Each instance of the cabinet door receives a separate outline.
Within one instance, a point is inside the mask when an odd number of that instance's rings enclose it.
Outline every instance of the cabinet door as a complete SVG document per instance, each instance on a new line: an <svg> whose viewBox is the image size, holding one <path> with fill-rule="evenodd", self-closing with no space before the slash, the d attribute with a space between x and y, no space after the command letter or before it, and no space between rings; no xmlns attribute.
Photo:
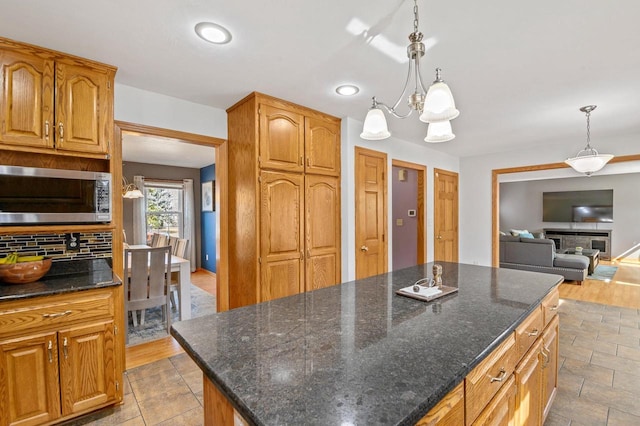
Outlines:
<svg viewBox="0 0 640 426"><path fill-rule="evenodd" d="M60 417L57 339L55 333L42 333L0 342L0 374L3 384L0 388L0 425L35 425L52 421Z"/></svg>
<svg viewBox="0 0 640 426"><path fill-rule="evenodd" d="M306 250L306 259L305 290L309 291L334 285L341 282L340 269L341 262L340 237L341 233L340 224L340 190L338 178L326 176L306 175L305 180L305 201L306 211L305 218Z"/></svg>
<svg viewBox="0 0 640 426"><path fill-rule="evenodd" d="M0 65L2 73L2 96L0 100L0 113L1 117L0 138L1 143L24 146L45 147L53 147L53 129L54 123L53 92L54 61L11 50L0 50Z"/></svg>
<svg viewBox="0 0 640 426"><path fill-rule="evenodd" d="M524 357L515 371L515 376L517 388L516 407L516 411L517 415L516 424L521 425L541 425L542 403L541 393L542 387L542 368L539 356L541 349L542 343L539 338Z"/></svg>
<svg viewBox="0 0 640 426"><path fill-rule="evenodd" d="M556 315L545 331L542 338L543 343L542 356L542 393L543 421L547 418L558 388L558 350L559 340L558 342L559 317Z"/></svg>
<svg viewBox="0 0 640 426"><path fill-rule="evenodd" d="M304 291L304 270L302 265L303 241L304 188L302 175L293 173L279 173L262 171L260 175L261 196L260 213L260 260L261 266L260 301L266 301L299 293Z"/></svg>
<svg viewBox="0 0 640 426"><path fill-rule="evenodd" d="M60 331L58 336L59 342L60 376L62 406L63 416L84 411L116 399L115 345L114 338L114 325L112 320L86 325L80 325Z"/></svg>
<svg viewBox="0 0 640 426"><path fill-rule="evenodd" d="M304 146L304 116L295 112L267 105L261 103L260 108L259 153L259 167L287 171L303 172L304 168L303 164Z"/></svg>
<svg viewBox="0 0 640 426"><path fill-rule="evenodd" d="M305 117L305 145L306 165L305 172L310 173L334 176L340 176L340 128L337 123L316 118L310 117Z"/></svg>
<svg viewBox="0 0 640 426"><path fill-rule="evenodd" d="M56 62L56 147L61 150L95 153L106 153L111 129L108 128L111 101L110 78L106 73L79 65Z"/></svg>
<svg viewBox="0 0 640 426"><path fill-rule="evenodd" d="M516 389L515 378L511 375L507 381L500 390L481 413L473 424L475 426L480 425L503 426L509 426L516 425L515 419Z"/></svg>

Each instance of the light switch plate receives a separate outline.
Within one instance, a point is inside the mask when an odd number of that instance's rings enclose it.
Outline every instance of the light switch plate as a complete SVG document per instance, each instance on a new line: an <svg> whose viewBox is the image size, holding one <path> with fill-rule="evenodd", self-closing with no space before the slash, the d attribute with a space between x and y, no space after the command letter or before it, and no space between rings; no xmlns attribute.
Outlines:
<svg viewBox="0 0 640 426"><path fill-rule="evenodd" d="M399 226L403 226L403 219L396 219L396 225Z"/></svg>

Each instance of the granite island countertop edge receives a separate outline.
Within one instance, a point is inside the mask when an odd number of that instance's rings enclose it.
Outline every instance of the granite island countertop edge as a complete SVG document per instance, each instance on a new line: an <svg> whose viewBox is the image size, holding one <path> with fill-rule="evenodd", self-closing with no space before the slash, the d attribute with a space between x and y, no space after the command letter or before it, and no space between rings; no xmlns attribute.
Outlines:
<svg viewBox="0 0 640 426"><path fill-rule="evenodd" d="M405 417L394 424L399 425L413 425L460 383L472 370L494 350L537 308L545 297L564 280L558 275L556 281L537 297L538 298L522 311L521 315L506 328L489 344L468 363L462 366L454 373L450 374L448 380L443 380L442 384L411 411L407 412ZM202 370L207 378L214 384L244 418L252 424L261 425L266 424L243 402L241 397L237 396L206 360L201 357L198 349L191 345L180 333L181 324L174 324L177 328L171 327L171 334L184 348ZM528 274L537 274L533 273L524 272ZM515 271L519 273L523 271Z"/></svg>

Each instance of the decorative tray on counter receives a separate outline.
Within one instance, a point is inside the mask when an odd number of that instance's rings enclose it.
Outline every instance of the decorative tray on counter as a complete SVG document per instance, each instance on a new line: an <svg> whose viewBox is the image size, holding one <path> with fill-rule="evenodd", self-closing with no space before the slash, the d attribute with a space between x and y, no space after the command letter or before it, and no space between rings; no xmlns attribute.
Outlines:
<svg viewBox="0 0 640 426"><path fill-rule="evenodd" d="M444 286L438 287L432 287L418 286L420 291L416 292L414 289L414 285L402 288L396 291L396 294L408 297L419 300L428 302L453 293L458 291L457 287Z"/></svg>

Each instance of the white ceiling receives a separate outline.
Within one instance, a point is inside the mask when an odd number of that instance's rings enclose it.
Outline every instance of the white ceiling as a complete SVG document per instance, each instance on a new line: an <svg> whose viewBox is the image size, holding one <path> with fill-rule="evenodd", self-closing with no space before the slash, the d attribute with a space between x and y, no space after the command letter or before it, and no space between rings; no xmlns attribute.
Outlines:
<svg viewBox="0 0 640 426"><path fill-rule="evenodd" d="M224 109L254 90L302 104L338 116L363 120L373 95L390 105L397 99L408 67L389 56L390 52L403 52L413 27L412 0L328 0L320 1L274 0L225 1L217 0L65 0L52 3L44 0L1 0L0 35L118 66L116 82ZM514 150L550 141L577 151L585 145L585 117L577 108L589 104L599 105L592 115L592 144L602 152L612 151L608 136L640 134L640 31L640 3L636 0L543 0L523 2L510 0L466 1L419 0L421 32L436 41L422 60L423 79L428 82L433 79L433 68L440 67L454 94L461 116L452 122L457 138L431 147L458 156ZM220 46L205 43L194 35L193 25L206 19L226 26L234 36L231 43ZM388 119L393 135L422 145L427 127L414 116L406 120ZM362 89L358 95L348 98L335 95L334 87L346 82L355 83ZM393 48L384 53L377 47L385 43Z"/></svg>
<svg viewBox="0 0 640 426"><path fill-rule="evenodd" d="M179 140L164 138L157 138L141 135L123 132L122 139L122 151L123 161L162 165L169 165L177 167L195 168L199 169L215 163L215 149L211 147L188 143Z"/></svg>

